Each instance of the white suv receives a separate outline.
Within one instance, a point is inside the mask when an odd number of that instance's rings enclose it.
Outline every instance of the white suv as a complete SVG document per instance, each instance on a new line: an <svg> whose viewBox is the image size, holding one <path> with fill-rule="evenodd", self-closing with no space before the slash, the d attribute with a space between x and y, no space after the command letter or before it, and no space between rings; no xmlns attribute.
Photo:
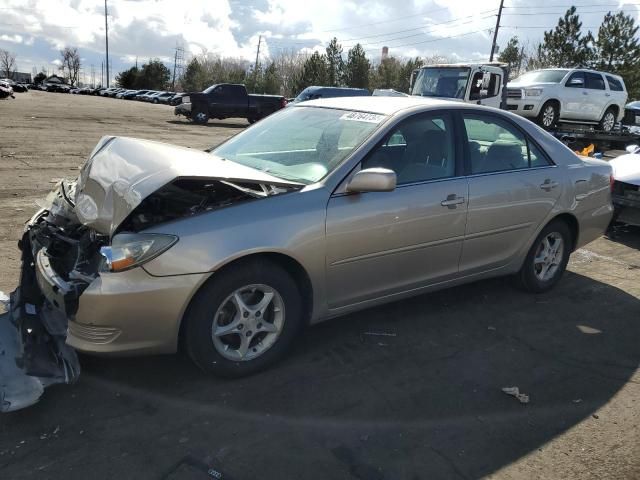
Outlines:
<svg viewBox="0 0 640 480"><path fill-rule="evenodd" d="M522 116L536 120L538 124L547 129L554 127L558 121L574 123L598 124L599 129L608 132L612 130L616 123L622 119L627 98L627 92L622 78L616 75L585 69L557 69L531 70L507 84L507 109Z"/></svg>

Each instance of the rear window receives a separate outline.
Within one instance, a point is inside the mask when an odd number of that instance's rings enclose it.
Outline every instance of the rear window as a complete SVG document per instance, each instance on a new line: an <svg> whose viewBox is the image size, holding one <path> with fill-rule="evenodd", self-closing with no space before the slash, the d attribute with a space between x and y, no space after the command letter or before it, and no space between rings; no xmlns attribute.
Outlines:
<svg viewBox="0 0 640 480"><path fill-rule="evenodd" d="M607 75L606 77L609 85L610 90L615 91L624 91L624 89L622 81L611 76Z"/></svg>

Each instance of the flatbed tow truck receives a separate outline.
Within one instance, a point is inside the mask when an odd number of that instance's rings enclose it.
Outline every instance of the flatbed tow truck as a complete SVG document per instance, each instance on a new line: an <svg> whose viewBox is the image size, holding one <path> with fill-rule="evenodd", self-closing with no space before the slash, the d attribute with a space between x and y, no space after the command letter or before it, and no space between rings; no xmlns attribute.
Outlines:
<svg viewBox="0 0 640 480"><path fill-rule="evenodd" d="M487 106L507 110L507 85L509 74L507 64L496 62L466 63L429 65L413 71L410 81L410 91L412 95L451 99L467 103ZM626 126L620 125L610 132L599 131L588 125L560 123L548 132L579 153L593 144L593 151L608 156L617 156L618 152L625 153L627 146L640 144L640 135L634 133Z"/></svg>

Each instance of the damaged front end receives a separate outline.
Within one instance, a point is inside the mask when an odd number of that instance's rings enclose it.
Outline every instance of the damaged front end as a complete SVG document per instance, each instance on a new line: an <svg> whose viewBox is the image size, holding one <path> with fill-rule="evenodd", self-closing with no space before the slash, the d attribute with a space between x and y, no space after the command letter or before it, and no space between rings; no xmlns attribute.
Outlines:
<svg viewBox="0 0 640 480"><path fill-rule="evenodd" d="M0 411L9 411L23 408L37 402L45 387L54 384L75 382L80 374L80 365L75 351L66 344L68 318L73 316L78 308L78 299L86 287L97 277L102 261L99 248L108 242L108 237L102 236L79 223L74 213L73 195L75 186L74 182L61 182L49 196L43 207L28 223L19 244L22 254L22 266L18 288L11 294L7 321L0 321L0 343L4 353L0 366Z"/></svg>
<svg viewBox="0 0 640 480"><path fill-rule="evenodd" d="M75 382L81 372L76 351L66 342L80 339L84 351L108 352L109 348L119 341L122 331L109 326L111 319L97 318L83 292L103 280L100 273L114 274L139 267L172 247L180 239L174 235L153 233L153 226L300 189L302 184L285 181L260 171L218 158L208 153L146 141L120 137L104 137L81 169L78 180L60 182L26 225L19 247L22 253L22 265L19 286L11 295L8 313L0 315L0 411L11 411L26 407L38 401L46 386Z"/></svg>
<svg viewBox="0 0 640 480"><path fill-rule="evenodd" d="M613 170L614 182L612 190L612 200L614 207L614 221L636 226L640 226L640 155L636 146L628 148L631 153L615 158L609 162Z"/></svg>

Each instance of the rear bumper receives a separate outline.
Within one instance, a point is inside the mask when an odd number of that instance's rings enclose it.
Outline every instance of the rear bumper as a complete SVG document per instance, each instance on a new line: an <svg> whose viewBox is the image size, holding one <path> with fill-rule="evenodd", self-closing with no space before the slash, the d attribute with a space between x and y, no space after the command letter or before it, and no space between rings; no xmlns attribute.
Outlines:
<svg viewBox="0 0 640 480"><path fill-rule="evenodd" d="M191 103L181 103L174 108L174 115L179 116L177 115L182 115L188 117L191 115Z"/></svg>
<svg viewBox="0 0 640 480"><path fill-rule="evenodd" d="M614 220L618 222L636 226L640 226L640 189L636 188L635 190L629 185L616 182L614 185L614 192L612 199L615 209Z"/></svg>

